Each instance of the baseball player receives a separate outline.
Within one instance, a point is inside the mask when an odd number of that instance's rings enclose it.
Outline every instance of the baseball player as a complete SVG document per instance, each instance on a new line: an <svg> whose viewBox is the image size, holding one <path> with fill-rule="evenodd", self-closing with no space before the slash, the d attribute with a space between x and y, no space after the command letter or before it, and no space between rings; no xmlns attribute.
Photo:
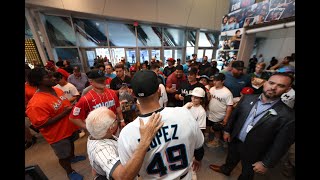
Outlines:
<svg viewBox="0 0 320 180"><path fill-rule="evenodd" d="M152 115L149 120L145 126L142 120L140 122L140 133L142 138L134 154L129 161L125 166L121 165L118 154L117 149L117 143L116 138L113 134L117 131L117 126L116 115L110 110L106 107L100 107L92 111L91 111L86 119L87 128L91 135L88 137L87 146L90 163L93 168L95 175L98 179L132 179L136 177L140 168L145 155L150 144L153 138L156 134L158 130L162 127L161 117L159 113Z"/></svg>
<svg viewBox="0 0 320 180"><path fill-rule="evenodd" d="M204 154L203 144L204 142L204 138L197 122L186 108L180 107L167 107L161 108L158 101L159 97L157 91L159 86L156 74L152 71L148 70L143 70L135 73L131 81L133 91L140 103L140 107L141 115L122 129L118 141L118 150L121 163L125 165L133 154L140 141L139 128L140 125L139 118L146 122L148 121L150 115L155 112L159 112L161 114L164 124L150 144L141 167L139 174L143 179L177 179L192 180L192 170L199 170L201 161Z"/></svg>
<svg viewBox="0 0 320 180"><path fill-rule="evenodd" d="M90 111L102 106L106 106L107 107L117 115L122 127L125 125L124 122L121 109L120 107L119 100L115 92L114 91L107 88L106 87L105 77L103 72L98 70L92 70L88 75L88 77L91 82L91 86L94 88L89 91L85 95L81 97L74 107L69 117L72 122L78 126L84 129L86 129L85 120Z"/></svg>

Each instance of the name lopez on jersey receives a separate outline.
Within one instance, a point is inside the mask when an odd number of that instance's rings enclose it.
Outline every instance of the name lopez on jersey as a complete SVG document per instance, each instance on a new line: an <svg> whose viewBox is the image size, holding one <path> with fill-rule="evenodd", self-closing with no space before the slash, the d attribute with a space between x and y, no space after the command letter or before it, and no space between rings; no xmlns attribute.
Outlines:
<svg viewBox="0 0 320 180"><path fill-rule="evenodd" d="M160 129L158 131L156 135L152 141L149 148L148 147L148 151L158 146L159 145L161 145L161 142L165 142L164 143L168 142L172 140L175 140L180 139L176 136L177 128L178 130L178 125L176 124L172 124L174 125L164 126ZM171 137L169 136L168 131L170 131L172 132ZM138 139L138 142L140 142L140 139Z"/></svg>

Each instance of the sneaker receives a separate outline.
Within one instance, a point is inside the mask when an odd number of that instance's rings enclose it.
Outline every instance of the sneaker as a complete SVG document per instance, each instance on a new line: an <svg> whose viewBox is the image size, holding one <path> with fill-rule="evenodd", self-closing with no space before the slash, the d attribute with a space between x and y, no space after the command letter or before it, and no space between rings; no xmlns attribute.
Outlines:
<svg viewBox="0 0 320 180"><path fill-rule="evenodd" d="M220 147L220 142L216 140L213 140L208 142L205 144L209 147L216 148L216 147Z"/></svg>
<svg viewBox="0 0 320 180"><path fill-rule="evenodd" d="M290 163L286 162L283 164L283 169L281 173L285 176L287 177L291 177L294 176L294 168L291 164L290 166Z"/></svg>
<svg viewBox="0 0 320 180"><path fill-rule="evenodd" d="M223 142L223 144L222 142L223 148L228 148L228 143L227 142Z"/></svg>
<svg viewBox="0 0 320 180"><path fill-rule="evenodd" d="M295 176L294 175L294 169L292 168L285 168L287 169L283 169L281 173L282 173L282 175L288 178Z"/></svg>
<svg viewBox="0 0 320 180"><path fill-rule="evenodd" d="M31 141L25 141L25 150L32 146L33 145L37 142L37 137L33 136L32 137Z"/></svg>
<svg viewBox="0 0 320 180"><path fill-rule="evenodd" d="M209 141L209 137L208 136L204 136L204 142L208 142Z"/></svg>
<svg viewBox="0 0 320 180"><path fill-rule="evenodd" d="M225 140L220 140L220 145L221 143L223 148L228 148L228 142L223 141Z"/></svg>
<svg viewBox="0 0 320 180"><path fill-rule="evenodd" d="M75 171L71 172L73 173L68 174L69 179L72 180L83 180L83 176L79 174Z"/></svg>
<svg viewBox="0 0 320 180"><path fill-rule="evenodd" d="M79 137L81 138L85 136L85 134L86 134L84 130L81 130L80 134L79 132Z"/></svg>
<svg viewBox="0 0 320 180"><path fill-rule="evenodd" d="M75 156L69 161L72 163L74 163L85 160L87 158L84 156Z"/></svg>

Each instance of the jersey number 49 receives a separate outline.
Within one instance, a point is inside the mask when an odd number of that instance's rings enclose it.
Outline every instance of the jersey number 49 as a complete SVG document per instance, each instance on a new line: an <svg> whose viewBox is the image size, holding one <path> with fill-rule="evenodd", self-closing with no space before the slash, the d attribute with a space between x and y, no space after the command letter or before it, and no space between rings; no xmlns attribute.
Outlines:
<svg viewBox="0 0 320 180"><path fill-rule="evenodd" d="M168 169L166 165L168 165L170 170L172 171L176 171L187 168L188 166L188 160L186 150L186 148L184 144L180 144L178 145L172 146L167 148L165 152L167 163L165 164L162 157L160 152L156 153L151 161L147 167L147 173L150 174L158 174L161 176L160 177L167 174Z"/></svg>

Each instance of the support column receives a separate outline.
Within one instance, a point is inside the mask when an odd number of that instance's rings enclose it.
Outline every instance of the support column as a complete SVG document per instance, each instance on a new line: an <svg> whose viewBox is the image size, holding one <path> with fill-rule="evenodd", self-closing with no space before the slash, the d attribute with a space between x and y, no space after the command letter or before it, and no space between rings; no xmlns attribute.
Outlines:
<svg viewBox="0 0 320 180"><path fill-rule="evenodd" d="M38 51L41 58L41 60L44 66L46 64L47 60L45 53L44 46L43 48L42 43L41 41L38 33L35 27L36 27L36 25L34 21L33 20L33 19L30 14L30 10L26 8L25 9L25 16L26 18L34 38Z"/></svg>
<svg viewBox="0 0 320 180"><path fill-rule="evenodd" d="M40 12L36 12L35 17L36 20L39 26L39 29L42 35L44 42L48 55L51 60L54 60L54 56L53 54L51 45L47 34L45 28L45 21L43 16ZM45 62L47 62L47 59L45 59Z"/></svg>
<svg viewBox="0 0 320 180"><path fill-rule="evenodd" d="M79 47L80 47L80 42L79 38L77 38L76 32L76 28L74 26L73 19L71 15L69 17L71 22L71 26L73 30L74 34L76 38L76 43L78 54L79 57L77 58L80 62L82 65L82 72L87 72L85 71L87 68L87 66L82 55L81 51Z"/></svg>
<svg viewBox="0 0 320 180"><path fill-rule="evenodd" d="M200 29L197 29L196 34L196 38L195 42L194 53L197 54L198 50L198 45L200 33Z"/></svg>
<svg viewBox="0 0 320 180"><path fill-rule="evenodd" d="M244 31L243 31L240 45L237 57L237 60L243 60L246 68L247 66L248 68L250 56L252 52L254 46L255 40L255 33L250 34L246 34L246 30L244 28Z"/></svg>

